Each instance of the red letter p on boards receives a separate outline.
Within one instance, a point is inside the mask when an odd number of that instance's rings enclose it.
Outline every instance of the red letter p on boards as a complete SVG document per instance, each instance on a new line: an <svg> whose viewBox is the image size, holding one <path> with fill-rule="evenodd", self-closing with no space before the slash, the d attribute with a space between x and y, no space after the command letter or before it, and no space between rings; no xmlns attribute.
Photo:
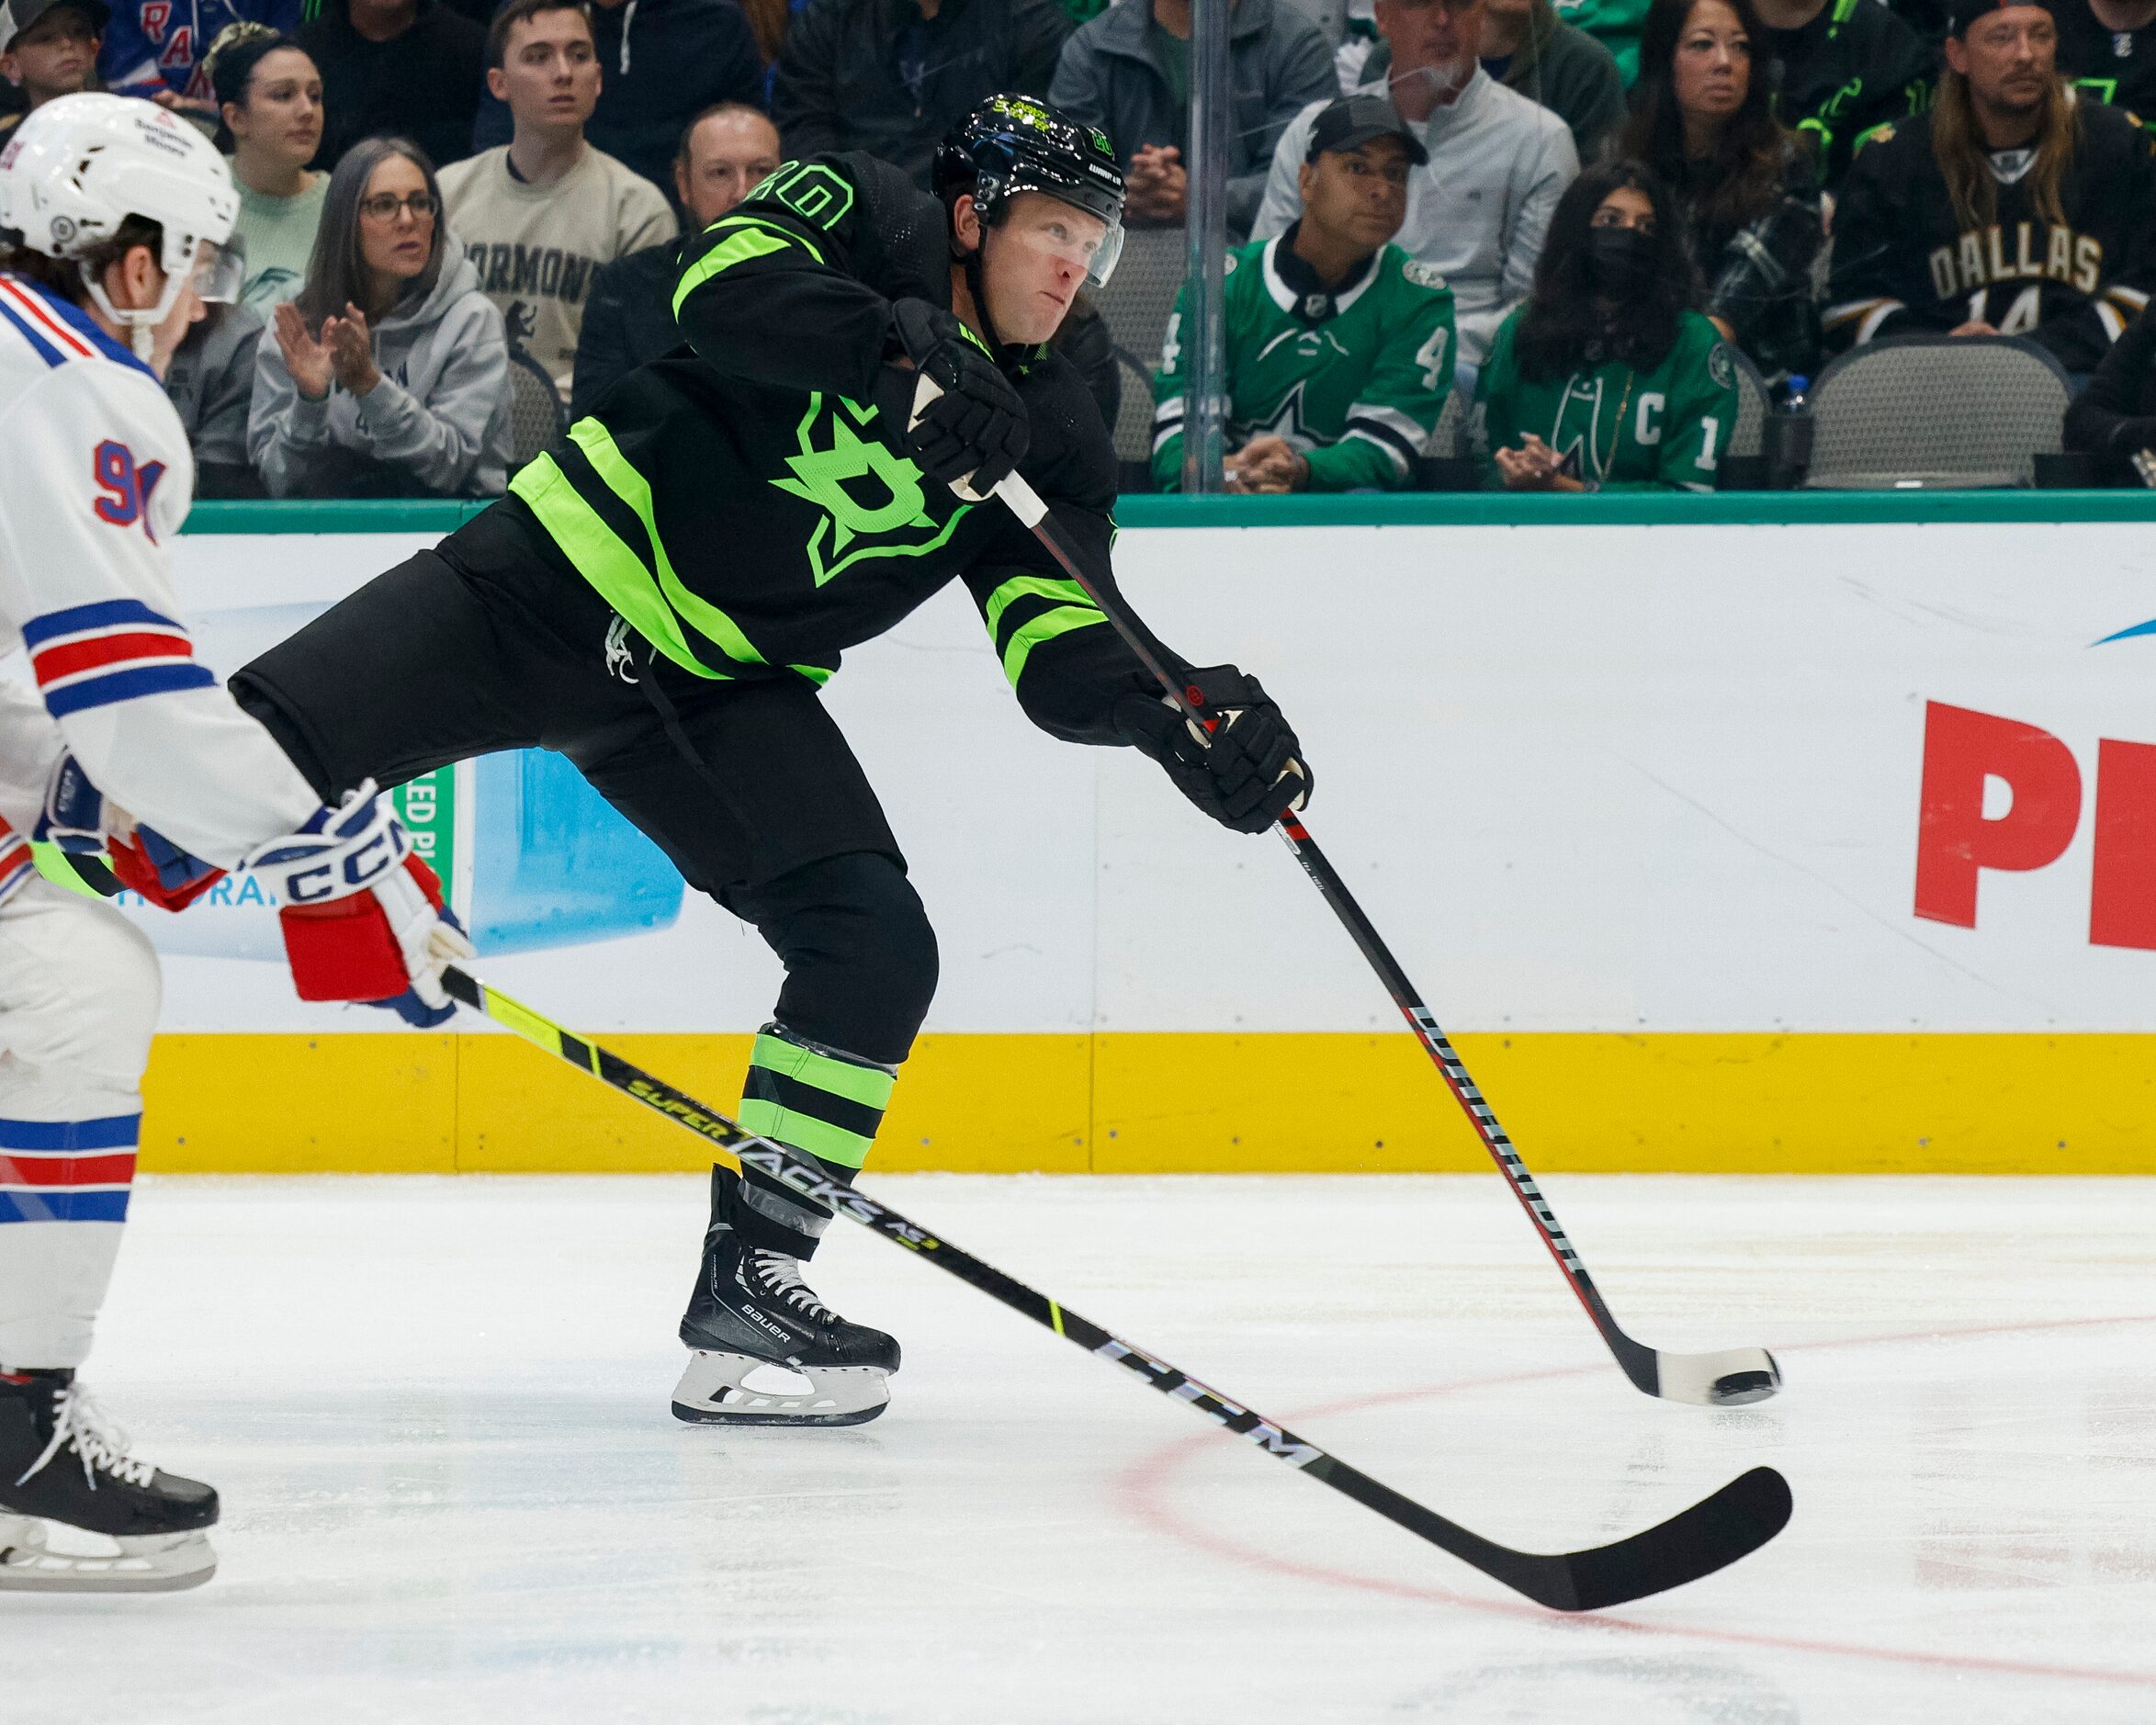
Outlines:
<svg viewBox="0 0 2156 1725"><path fill-rule="evenodd" d="M2156 950L2156 746L2104 738L2100 740L2089 939L2092 944Z"/></svg>
<svg viewBox="0 0 2156 1725"><path fill-rule="evenodd" d="M1914 910L1919 917L1970 928L1976 927L1979 874L1983 868L2022 872L2042 868L2064 853L2077 829L2081 805L2081 777L2071 752L2060 739L2035 727L1936 702L1926 706ZM2011 789L2011 806L1997 819L1984 818L1983 801L1986 777L2001 778Z"/></svg>

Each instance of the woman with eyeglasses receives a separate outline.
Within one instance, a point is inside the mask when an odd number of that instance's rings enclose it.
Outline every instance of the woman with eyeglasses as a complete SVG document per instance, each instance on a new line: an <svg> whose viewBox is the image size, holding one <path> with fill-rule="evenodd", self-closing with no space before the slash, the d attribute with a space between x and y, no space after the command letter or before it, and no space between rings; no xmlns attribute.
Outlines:
<svg viewBox="0 0 2156 1725"><path fill-rule="evenodd" d="M369 139L351 148L331 176L322 221L303 287L295 300L276 307L270 336L260 345L248 433L249 456L271 496L495 496L502 493L512 448L506 344L502 314L481 292L476 269L447 232L433 166L418 147L403 140Z"/></svg>

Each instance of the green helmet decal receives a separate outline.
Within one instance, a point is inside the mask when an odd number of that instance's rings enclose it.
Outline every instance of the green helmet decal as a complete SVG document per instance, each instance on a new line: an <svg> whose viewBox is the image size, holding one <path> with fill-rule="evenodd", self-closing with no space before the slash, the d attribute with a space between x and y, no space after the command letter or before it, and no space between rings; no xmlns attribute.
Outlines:
<svg viewBox="0 0 2156 1725"><path fill-rule="evenodd" d="M990 110L1001 118L1034 127L1045 129L1055 123L1052 115L1041 103L1030 97L1005 95L992 97L987 105Z"/></svg>

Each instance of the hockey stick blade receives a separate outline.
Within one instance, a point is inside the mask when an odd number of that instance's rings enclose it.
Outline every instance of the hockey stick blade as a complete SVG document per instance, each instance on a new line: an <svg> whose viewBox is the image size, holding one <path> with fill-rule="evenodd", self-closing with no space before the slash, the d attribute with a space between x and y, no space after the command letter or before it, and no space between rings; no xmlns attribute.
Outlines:
<svg viewBox="0 0 2156 1725"><path fill-rule="evenodd" d="M1754 1348L1699 1355L1666 1355L1638 1342L1618 1325L1551 1208L1448 1038L1352 894L1296 815L1289 813L1275 825L1295 858L1375 972L1524 1209L1612 1355L1634 1386L1649 1395L1698 1404L1729 1407L1773 1396L1782 1382L1778 1368L1766 1350ZM1199 692L1186 689L1169 672L1126 607L1104 590L1104 574L1085 569L1081 555L1067 542L1039 495L1015 472L998 483L993 491L1094 603L1202 737L1208 727L1194 704Z"/></svg>
<svg viewBox="0 0 2156 1725"><path fill-rule="evenodd" d="M1696 1354L1675 1354L1640 1345L1619 1330L1617 1334L1637 1352L1637 1364L1620 1354L1620 1361L1635 1383L1646 1392L1665 1399L1698 1405L1728 1407L1760 1402L1774 1395L1782 1383L1778 1365L1767 1349L1746 1347Z"/></svg>
<svg viewBox="0 0 2156 1725"><path fill-rule="evenodd" d="M1668 1590L1723 1568L1774 1539L1789 1518L1791 1504L1787 1483L1771 1469L1755 1469L1668 1521L1610 1545L1572 1553L1537 1554L1501 1546L1417 1504L1284 1427L1125 1341L853 1188L839 1185L802 1152L747 1132L734 1121L451 965L441 977L446 994L692 1133L717 1159L739 1172L747 1164L881 1235L1099 1358L1125 1368L1149 1386L1535 1602L1560 1612L1597 1610Z"/></svg>

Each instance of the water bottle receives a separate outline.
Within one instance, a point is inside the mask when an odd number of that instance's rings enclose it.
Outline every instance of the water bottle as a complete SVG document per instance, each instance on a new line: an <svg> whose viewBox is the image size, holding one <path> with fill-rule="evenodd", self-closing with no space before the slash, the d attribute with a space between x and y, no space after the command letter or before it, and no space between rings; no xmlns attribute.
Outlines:
<svg viewBox="0 0 2156 1725"><path fill-rule="evenodd" d="M1801 485L1809 468L1812 449L1813 421L1808 406L1808 376L1791 374L1787 382L1784 398L1778 408L1767 418L1763 430L1763 448L1768 490L1792 490Z"/></svg>

